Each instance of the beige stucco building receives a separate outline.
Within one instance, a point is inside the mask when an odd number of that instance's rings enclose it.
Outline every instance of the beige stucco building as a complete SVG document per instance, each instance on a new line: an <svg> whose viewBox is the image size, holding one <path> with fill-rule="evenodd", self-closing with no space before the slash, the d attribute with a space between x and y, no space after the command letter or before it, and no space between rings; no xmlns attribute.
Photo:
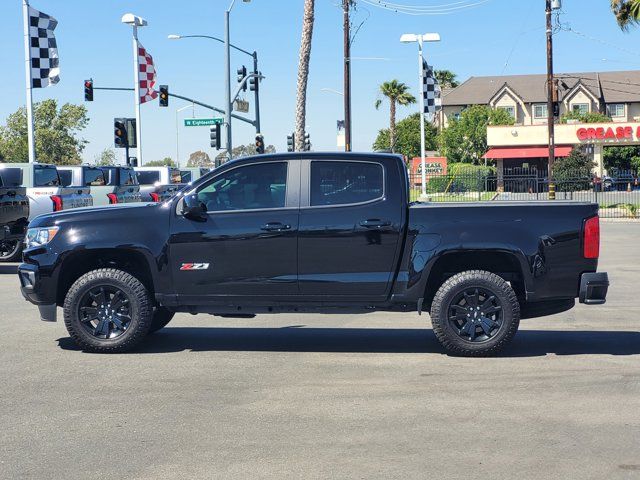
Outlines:
<svg viewBox="0 0 640 480"><path fill-rule="evenodd" d="M548 151L546 74L534 75L472 77L458 87L443 93L443 107L438 120L443 127L461 114L463 110L473 105L487 105L493 108L506 110L513 118L516 125L508 127L488 127L488 144L490 149L486 158L495 159L501 172L513 168L534 168L546 170ZM620 71L616 72L557 74L559 115L569 112L587 113L592 112L604 113L612 119L608 124L556 124L556 143L558 156L567 155L574 146L589 145L597 165L596 174L606 174L602 160L603 148L609 146L640 145L640 71Z"/></svg>

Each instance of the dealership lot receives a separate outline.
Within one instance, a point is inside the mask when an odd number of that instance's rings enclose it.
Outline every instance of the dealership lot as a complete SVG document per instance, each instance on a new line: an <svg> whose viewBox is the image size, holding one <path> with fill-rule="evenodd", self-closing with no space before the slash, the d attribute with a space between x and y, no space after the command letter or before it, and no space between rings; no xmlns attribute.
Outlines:
<svg viewBox="0 0 640 480"><path fill-rule="evenodd" d="M22 300L13 264L0 267L0 478L345 478L640 478L640 307L637 300L640 277L640 223L604 223L601 269L609 272L612 284L606 306L578 308L546 319L523 321L520 332L503 357L487 359L454 358L442 354L426 316L381 313L368 316L344 315L277 315L238 320L181 314L164 330L150 337L134 354L90 355L77 350L62 325L39 322L36 308Z"/></svg>

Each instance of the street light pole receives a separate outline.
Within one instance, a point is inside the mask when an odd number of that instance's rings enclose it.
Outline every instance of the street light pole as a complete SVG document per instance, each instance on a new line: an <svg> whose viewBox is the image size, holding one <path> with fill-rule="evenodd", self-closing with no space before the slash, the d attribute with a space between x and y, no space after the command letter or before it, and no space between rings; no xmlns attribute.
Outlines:
<svg viewBox="0 0 640 480"><path fill-rule="evenodd" d="M260 117L259 94L259 88L260 78L256 78L255 83L254 97L255 99L255 122L256 134L261 133ZM258 60L257 53L255 50L252 55L253 56L254 72L258 74Z"/></svg>
<svg viewBox="0 0 640 480"><path fill-rule="evenodd" d="M225 92L226 96L225 109L226 139L227 159L232 160L232 137L231 114L233 107L231 101L231 78L230 55L230 12L233 7L235 0L232 0L231 4L225 12Z"/></svg>
<svg viewBox="0 0 640 480"><path fill-rule="evenodd" d="M418 69L419 87L418 91L419 95L420 121L421 153L421 178L422 186L421 190L422 196L426 196L426 162L425 141L424 136L425 130L423 82L423 42L440 42L440 35L436 33L428 33L426 34L403 34L399 40L403 43L407 43L418 42Z"/></svg>

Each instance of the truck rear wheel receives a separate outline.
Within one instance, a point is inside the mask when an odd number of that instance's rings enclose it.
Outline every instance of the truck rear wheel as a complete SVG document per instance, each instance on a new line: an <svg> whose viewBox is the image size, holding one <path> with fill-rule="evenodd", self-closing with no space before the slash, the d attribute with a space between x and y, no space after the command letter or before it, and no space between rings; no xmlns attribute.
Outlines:
<svg viewBox="0 0 640 480"><path fill-rule="evenodd" d="M515 292L505 280L497 275L486 271L473 270L460 273L444 282L434 297L431 309L431 318L435 335L447 351L455 355L468 356L486 356L495 355L511 341L518 329L520 317L520 307Z"/></svg>
<svg viewBox="0 0 640 480"><path fill-rule="evenodd" d="M115 269L97 269L89 272L79 278L69 289L64 302L64 320L68 333L83 350L103 353L128 351L138 344L147 334L151 325L153 313L153 304L146 287L135 277L128 273Z"/></svg>
<svg viewBox="0 0 640 480"><path fill-rule="evenodd" d="M23 245L20 240L14 240L12 241L0 242L0 262L17 262L21 260Z"/></svg>

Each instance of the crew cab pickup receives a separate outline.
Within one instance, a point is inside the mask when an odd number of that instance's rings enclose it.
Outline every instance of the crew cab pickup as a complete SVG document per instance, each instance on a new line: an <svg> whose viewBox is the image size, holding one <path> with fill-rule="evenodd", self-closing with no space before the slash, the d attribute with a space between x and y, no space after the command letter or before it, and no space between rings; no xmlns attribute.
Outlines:
<svg viewBox="0 0 640 480"><path fill-rule="evenodd" d="M127 178L127 174L133 174L133 169L125 167L110 167L106 168L94 166L83 165L81 166L61 166L57 168L63 185L68 186L77 185L90 187L91 194L93 198L93 206L99 206L123 203L140 202L139 185L127 184L121 185L118 179L123 178L130 181L135 181L131 178Z"/></svg>
<svg viewBox="0 0 640 480"><path fill-rule="evenodd" d="M40 215L75 208L93 206L93 201L88 187L62 187L56 166L52 165L35 163L9 163L0 165L0 174L5 178L11 177L13 185L19 185L26 188L26 192L29 204L29 221ZM13 258L18 260L22 250L21 240L16 246Z"/></svg>
<svg viewBox="0 0 640 480"><path fill-rule="evenodd" d="M429 312L435 333L447 352L471 356L495 354L508 344L517 331L520 319L562 312L574 307L576 297L586 305L604 304L609 283L606 273L597 272L600 233L597 204L575 202L479 203L409 203L408 173L401 157L389 154L302 153L253 156L228 162L164 202L67 212L39 217L30 224L19 277L24 298L39 306L42 320L56 320L56 307L63 307L65 323L71 337L85 350L103 352L129 350L150 332L164 327L176 312L237 316L283 312L364 313L376 311Z"/></svg>
<svg viewBox="0 0 640 480"><path fill-rule="evenodd" d="M183 182L181 175L181 171L177 168L171 167L135 167L136 172L140 186L140 190L142 201L162 202L167 199L175 195L188 182Z"/></svg>
<svg viewBox="0 0 640 480"><path fill-rule="evenodd" d="M8 170L0 170L0 262L14 262L19 260L21 251L20 247L25 235L28 223L29 211L29 203L25 187L20 187L19 175L12 175Z"/></svg>

